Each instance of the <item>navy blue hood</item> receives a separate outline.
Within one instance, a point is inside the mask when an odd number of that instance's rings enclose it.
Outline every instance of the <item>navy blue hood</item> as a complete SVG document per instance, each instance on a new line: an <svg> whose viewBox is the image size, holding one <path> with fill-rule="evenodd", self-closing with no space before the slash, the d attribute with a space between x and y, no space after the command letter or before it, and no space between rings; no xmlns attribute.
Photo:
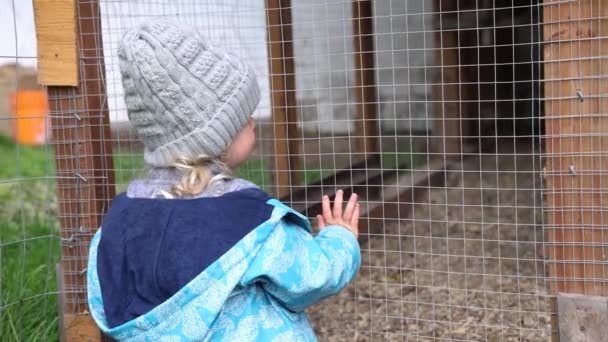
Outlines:
<svg viewBox="0 0 608 342"><path fill-rule="evenodd" d="M110 327L115 327L146 313L168 299L230 249L246 235L270 217L273 207L265 202L271 197L256 187L228 193L222 196L191 199L130 198L124 193L117 196L102 223L102 234L98 249L97 268L106 316Z"/></svg>

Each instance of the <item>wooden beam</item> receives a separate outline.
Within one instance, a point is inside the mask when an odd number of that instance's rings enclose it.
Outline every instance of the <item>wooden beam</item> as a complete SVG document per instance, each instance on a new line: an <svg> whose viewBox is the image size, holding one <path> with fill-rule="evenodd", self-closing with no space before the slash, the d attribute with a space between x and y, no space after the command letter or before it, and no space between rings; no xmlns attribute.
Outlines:
<svg viewBox="0 0 608 342"><path fill-rule="evenodd" d="M340 171L316 183L298 188L293 192L281 200L287 203L294 209L308 217L314 217L322 212L321 196L327 194L333 202L336 190L342 189L346 198L352 193L357 193L363 204L360 225L360 242L365 241L372 234L380 234L385 221L407 217L415 204L415 200L409 202L402 199L414 199L432 188L443 186L446 178L445 173L457 166L438 158L423 166L415 169L406 177L397 177L398 169L408 169L407 165L387 170L382 169L379 158L375 158L362 161Z"/></svg>
<svg viewBox="0 0 608 342"><path fill-rule="evenodd" d="M396 173L396 169L388 170L382 170L379 158L371 158L351 165L315 183L302 185L294 187L292 192L280 199L286 203L295 210L301 212L304 216L312 217L321 212L321 197L326 194L332 199L338 189L344 190L347 197L354 191L362 198L368 197L368 191L378 193L380 189L380 178L384 176L387 177Z"/></svg>
<svg viewBox="0 0 608 342"><path fill-rule="evenodd" d="M80 29L78 43L81 53L79 63L80 69L78 87L68 87L52 86L48 87L52 133L55 152L59 217L61 228L63 284L65 291L60 294L64 309L63 316L64 334L66 341L101 340L101 335L89 313L86 297L86 272L89 246L92 236L98 228L115 192L109 122L105 84L105 71L99 7L98 1L79 0L75 3L77 25Z"/></svg>
<svg viewBox="0 0 608 342"><path fill-rule="evenodd" d="M484 134L480 128L482 119L479 115L487 112L486 106L494 107L492 100L494 96L493 86L489 86L482 82L495 82L493 72L487 73L484 68L493 68L495 54L484 53L493 49L490 45L483 46L481 32L476 28L489 25L483 21L485 16L480 17L479 7L485 4L472 2L467 0L458 0L459 13L452 15L442 14L442 22L436 21L433 29L452 30L459 30L454 32L458 41L459 53L459 67L455 79L460 81L458 101L459 118L458 122L451 121L433 121L437 125L441 125L436 128L442 132L444 127L462 136L462 140L458 141L462 146L462 152L466 154L473 152L481 152L480 146L485 142L479 141ZM434 105L435 113L441 113L441 104L437 103ZM442 152L444 143L441 138L433 141L440 145ZM440 84L433 88L434 92L440 91ZM449 153L461 153L458 149ZM435 32L436 40L439 33ZM494 5L486 3L486 5L492 6ZM433 95L441 96L441 93ZM435 55L436 61L439 56ZM440 75L435 74L438 79ZM437 69L436 73L441 73ZM450 127L450 122L454 125Z"/></svg>
<svg viewBox="0 0 608 342"><path fill-rule="evenodd" d="M431 189L444 186L447 178L445 173L458 166L447 160L440 158L435 158L428 163L411 171L407 176L396 177L397 181L385 176L384 181L385 185L380 194L379 198L368 202L363 208L360 224L361 237L360 241L365 241L371 234L384 234L384 228L387 221L392 221L406 218L410 216L415 204L420 203L420 199Z"/></svg>
<svg viewBox="0 0 608 342"><path fill-rule="evenodd" d="M300 167L298 134L298 118L296 104L296 90L291 17L291 7L290 0L266 0L267 42L270 76L270 82L274 140L274 156L273 160L274 168L274 176L273 183L276 197L282 197L289 193L292 186L299 183L299 173Z"/></svg>
<svg viewBox="0 0 608 342"><path fill-rule="evenodd" d="M546 134L544 144L546 150L545 173L546 182L545 193L546 198L545 251L549 275L548 287L551 294L564 293L575 293L587 295L608 296L608 272L606 265L608 250L608 118L606 113L608 86L605 75L608 68L608 0L582 0L574 2L548 0L543 3L544 34L545 120ZM557 321L554 315L553 319L555 335Z"/></svg>
<svg viewBox="0 0 608 342"><path fill-rule="evenodd" d="M363 154L365 159L373 159L379 154L378 107L377 93L375 81L376 76L375 72L374 53L375 55L373 28L373 9L372 1L368 0L352 0L353 34L354 61L356 88L355 87L357 117L355 123L355 132L357 151Z"/></svg>
<svg viewBox="0 0 608 342"><path fill-rule="evenodd" d="M37 39L38 71L38 82L43 85L68 86L77 86L79 81L78 62L78 54L75 0L34 0L34 13Z"/></svg>
<svg viewBox="0 0 608 342"><path fill-rule="evenodd" d="M564 292L608 296L608 273L604 266L608 252L608 232L605 228L608 223L608 138L608 117L606 113L608 102L603 94L608 93L608 83L603 75L608 69L608 3L604 0L582 1L545 6L544 14L545 66L545 121L547 133L545 143L547 156L546 165L548 222L546 227L548 243L546 255L550 258L549 269L551 277L550 287L551 293Z"/></svg>
<svg viewBox="0 0 608 342"><path fill-rule="evenodd" d="M434 36L435 40L434 52L435 56L434 77L432 92L434 107L432 153L439 157L443 156L456 157L461 153L461 122L460 103L461 99L460 88L460 69L459 56L460 52L458 30L443 30L442 22L455 22L458 16L457 7L458 1L450 0L433 0L434 19L437 24Z"/></svg>

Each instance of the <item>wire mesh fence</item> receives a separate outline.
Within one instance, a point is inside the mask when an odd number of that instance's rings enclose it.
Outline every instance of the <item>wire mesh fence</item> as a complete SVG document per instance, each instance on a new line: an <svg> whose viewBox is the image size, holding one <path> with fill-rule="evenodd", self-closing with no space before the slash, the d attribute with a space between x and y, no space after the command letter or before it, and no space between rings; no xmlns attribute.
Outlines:
<svg viewBox="0 0 608 342"><path fill-rule="evenodd" d="M58 331L56 265L60 257L59 225L57 219L57 204L55 194L55 168L53 148L50 143L47 96L45 90L36 83L35 50L30 48L30 43L35 42L33 27L33 12L31 6L18 6L12 1L2 1L1 29L3 42L0 46L0 290L0 337L4 341L42 340L47 339L54 340L58 338Z"/></svg>
<svg viewBox="0 0 608 342"><path fill-rule="evenodd" d="M362 268L355 282L338 296L310 309L310 316L321 340L357 340L444 339L448 340L545 339L550 335L550 312L542 256L538 247L544 242L540 170L540 35L540 8L536 2L496 4L492 2L352 1L233 2L209 2L202 6L191 2L101 1L102 15L105 26L104 45L107 62L125 29L153 16L165 16L197 26L205 37L254 64L268 101L258 107L259 141L255 159L241 173L312 216L321 193L333 194L340 187L363 194L367 215ZM112 138L132 155L141 153L128 138ZM120 75L108 71L107 88L120 89ZM254 177L287 172L286 181ZM124 108L117 90L115 111L125 118ZM296 190L306 183L306 195L300 196Z"/></svg>
<svg viewBox="0 0 608 342"><path fill-rule="evenodd" d="M46 129L47 143L35 148L5 139L7 173L0 185L8 206L2 208L0 308L0 335L30 339L29 326L45 326L43 339L53 339L57 320L74 323L86 310L84 273L89 241L115 193L123 192L130 180L146 177L142 146L127 120L117 54L123 32L150 18L162 17L195 26L210 43L224 48L254 66L263 96L256 113L258 138L253 158L235 172L312 218L319 212L322 193L332 195L339 189L360 194L363 206L362 267L355 281L339 294L307 310L320 341L432 341L545 341L557 335L557 292L605 295L605 233L608 118L604 112L608 6L602 1L477 0L473 1L376 0L372 1L319 0L215 1L116 0L80 1L75 6L78 30L80 84L77 88L52 87L48 89L52 127ZM28 89L19 76L26 68L20 64L0 80L9 80L8 92ZM31 58L14 49L4 60L19 62ZM2 124L26 121L2 111ZM60 236L63 255L56 277ZM28 314L42 309L40 320L32 320ZM56 316L58 293L62 314Z"/></svg>

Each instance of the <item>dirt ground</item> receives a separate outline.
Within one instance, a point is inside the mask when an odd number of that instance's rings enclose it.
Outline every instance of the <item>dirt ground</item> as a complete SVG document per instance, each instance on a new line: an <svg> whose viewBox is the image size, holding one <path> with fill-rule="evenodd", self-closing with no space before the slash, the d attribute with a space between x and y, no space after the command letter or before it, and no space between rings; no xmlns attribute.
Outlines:
<svg viewBox="0 0 608 342"><path fill-rule="evenodd" d="M430 189L427 194L417 198L411 215L398 221L388 222L362 245L362 266L356 280L344 291L309 310L309 316L321 341L545 341L549 339L550 327L549 297L545 289L544 270L539 246L542 242L542 202L538 153L533 153L530 144L519 144L514 147L512 143L496 153L470 156L464 159L460 168L451 172L447 178L445 187Z"/></svg>

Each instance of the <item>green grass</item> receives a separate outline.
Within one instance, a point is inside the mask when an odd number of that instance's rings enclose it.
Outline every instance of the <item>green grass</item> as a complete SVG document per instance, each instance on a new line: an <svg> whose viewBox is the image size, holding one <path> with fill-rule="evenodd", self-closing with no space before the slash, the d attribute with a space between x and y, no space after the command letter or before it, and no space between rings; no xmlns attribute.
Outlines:
<svg viewBox="0 0 608 342"><path fill-rule="evenodd" d="M55 266L60 258L59 233L56 217L57 202L55 197L54 164L52 148L44 146L40 147L21 145L17 146L9 137L0 136L0 204L0 333L1 341L58 341L58 322L57 293Z"/></svg>
<svg viewBox="0 0 608 342"><path fill-rule="evenodd" d="M117 192L124 191L129 181L137 178L143 176L143 171L145 167L142 154L119 153L115 153L113 158L114 162L116 184L117 184ZM258 158L252 158L236 169L234 172L236 176L250 181L258 185L263 189L268 190L271 184L271 173L265 160ZM331 170L324 170L315 169L304 171L303 181L306 185L320 180L322 176L329 176L335 171Z"/></svg>
<svg viewBox="0 0 608 342"><path fill-rule="evenodd" d="M126 151L115 150L113 154L114 174L116 186L116 193L125 192L129 181L139 178L143 175L145 167L144 161L142 153L124 152Z"/></svg>
<svg viewBox="0 0 608 342"><path fill-rule="evenodd" d="M12 140L8 137L0 135L0 166L0 179L5 180L10 179L23 178L44 177L48 175L54 175L54 162L52 148L44 146L40 147L36 146L18 145L14 144Z"/></svg>
<svg viewBox="0 0 608 342"><path fill-rule="evenodd" d="M422 153L398 152L391 151L387 152L383 152L381 157L382 165L383 170L388 170L409 171L421 165L426 161L427 155Z"/></svg>
<svg viewBox="0 0 608 342"><path fill-rule="evenodd" d="M246 179L258 185L263 189L267 190L271 183L271 180L269 171L264 160L256 158L252 158L246 162L234 171L236 176L241 178Z"/></svg>
<svg viewBox="0 0 608 342"><path fill-rule="evenodd" d="M131 180L144 176L145 165L142 153L130 153L119 151L115 151L113 158L115 173L114 175L117 186L117 192L124 191ZM270 183L270 175L265 162L260 159L252 158L235 170L235 175L248 180L264 188L268 187Z"/></svg>
<svg viewBox="0 0 608 342"><path fill-rule="evenodd" d="M236 176L246 179L258 185L267 192L272 183L271 172L265 160L257 158L249 160L241 166L235 171ZM323 178L327 177L336 172L332 169L308 169L300 172L300 177L303 184L312 184L319 181Z"/></svg>
<svg viewBox="0 0 608 342"><path fill-rule="evenodd" d="M60 251L57 225L53 222L38 220L25 226L4 221L0 226L0 335L3 341L58 341L58 319L57 292L55 266L59 261Z"/></svg>
<svg viewBox="0 0 608 342"><path fill-rule="evenodd" d="M395 151L382 152L382 169L387 170L394 169L400 171L408 172L414 168L424 163L426 159L426 154ZM257 158L248 161L238 169L235 172L237 176L249 180L267 190L271 184L271 173L265 160ZM317 182L336 173L336 169L324 169L314 168L300 171L299 176L303 184L312 184Z"/></svg>
<svg viewBox="0 0 608 342"><path fill-rule="evenodd" d="M10 138L0 135L0 185L0 224L15 224L22 225L32 221L34 217L41 217L44 213L51 217L56 217L56 209L57 205L55 180L54 157L51 147L39 146L16 145Z"/></svg>

